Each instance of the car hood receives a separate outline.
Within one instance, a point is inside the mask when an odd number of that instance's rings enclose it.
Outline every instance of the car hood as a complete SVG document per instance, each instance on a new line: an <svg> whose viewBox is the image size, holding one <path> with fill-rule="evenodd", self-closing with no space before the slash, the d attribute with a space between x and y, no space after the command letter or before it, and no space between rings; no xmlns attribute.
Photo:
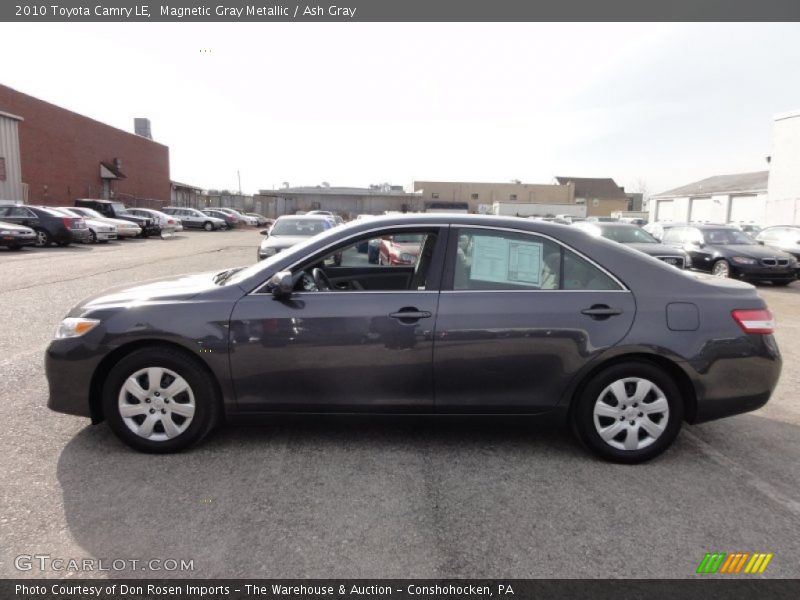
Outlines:
<svg viewBox="0 0 800 600"><path fill-rule="evenodd" d="M308 240L310 236L274 236L270 235L265 239L261 241L261 249L273 248L278 249L285 249L304 241Z"/></svg>
<svg viewBox="0 0 800 600"><path fill-rule="evenodd" d="M136 226L136 223L122 219L110 218L103 218L101 222L105 222L105 223L119 227L125 228L127 227ZM96 220L100 221L99 219Z"/></svg>
<svg viewBox="0 0 800 600"><path fill-rule="evenodd" d="M110 221L91 218L85 218L84 216L84 220L88 226L94 228L113 229L115 226L115 224L108 222Z"/></svg>
<svg viewBox="0 0 800 600"><path fill-rule="evenodd" d="M715 250L727 256L741 256L757 259L781 257L782 258L790 258L788 254L780 250L771 247L763 246L756 244L733 244L729 245L707 245L706 249L711 250Z"/></svg>
<svg viewBox="0 0 800 600"><path fill-rule="evenodd" d="M676 256L681 257L685 256L685 252L682 250L668 245L652 243L629 243L625 245L645 253L651 256Z"/></svg>
<svg viewBox="0 0 800 600"><path fill-rule="evenodd" d="M87 309L92 309L113 306L128 306L150 302L183 300L187 300L203 292L220 288L214 282L214 277L219 271L153 280L134 285L127 285L110 288L98 294L85 299L71 311L80 313Z"/></svg>

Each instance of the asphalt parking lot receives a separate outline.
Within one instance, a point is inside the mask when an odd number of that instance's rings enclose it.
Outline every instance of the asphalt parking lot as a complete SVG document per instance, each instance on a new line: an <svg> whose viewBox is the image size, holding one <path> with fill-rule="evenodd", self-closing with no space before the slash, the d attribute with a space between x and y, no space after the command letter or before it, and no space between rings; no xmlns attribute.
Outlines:
<svg viewBox="0 0 800 600"><path fill-rule="evenodd" d="M648 465L625 466L603 463L581 449L569 433L546 422L505 418L281 417L254 424L227 425L195 450L178 455L148 456L127 449L102 425L48 411L42 355L58 322L75 302L106 287L164 276L224 268L253 262L260 235L253 231L184 232L168 240L135 240L104 245L0 252L0 290L4 326L0 335L0 416L0 577L64 577L66 573L16 570L14 557L35 554L67 559L193 559L192 572L124 570L80 573L81 577L635 577L692 577L706 551L775 553L765 577L800 577L800 406L800 281L785 288L759 288L778 320L777 337L784 355L784 373L773 400L758 412L684 429L672 449Z"/></svg>

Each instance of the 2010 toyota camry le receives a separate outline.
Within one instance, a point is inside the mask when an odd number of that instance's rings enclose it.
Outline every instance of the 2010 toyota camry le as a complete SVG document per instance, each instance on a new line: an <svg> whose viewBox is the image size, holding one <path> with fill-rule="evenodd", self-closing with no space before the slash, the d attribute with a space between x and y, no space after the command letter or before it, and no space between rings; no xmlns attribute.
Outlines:
<svg viewBox="0 0 800 600"><path fill-rule="evenodd" d="M45 355L51 410L107 422L124 443L144 452L176 452L201 440L227 416L283 412L549 414L568 421L583 444L606 459L634 464L655 457L672 443L684 422L697 423L757 409L766 403L777 383L782 365L771 314L753 286L735 280L700 278L621 245L567 226L515 218L451 214L390 215L334 228L252 266L152 282L108 291L75 305L60 325ZM419 240L413 264L374 265L356 250L365 240L394 238Z"/></svg>

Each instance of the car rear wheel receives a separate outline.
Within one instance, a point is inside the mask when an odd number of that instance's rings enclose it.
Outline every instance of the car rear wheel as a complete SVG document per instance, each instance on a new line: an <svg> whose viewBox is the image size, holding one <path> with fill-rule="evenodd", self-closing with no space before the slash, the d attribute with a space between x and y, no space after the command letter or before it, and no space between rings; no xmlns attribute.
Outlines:
<svg viewBox="0 0 800 600"><path fill-rule="evenodd" d="M611 366L594 376L583 389L574 407L573 425L580 440L594 452L605 459L616 462L633 464L649 460L660 454L673 442L681 427L683 416L683 401L679 388L670 376L660 368L647 362L632 361Z"/></svg>
<svg viewBox="0 0 800 600"><path fill-rule="evenodd" d="M212 223L210 222L205 222L203 226L203 229L206 231L213 231L214 227Z"/></svg>
<svg viewBox="0 0 800 600"><path fill-rule="evenodd" d="M164 453L180 451L198 442L210 432L219 420L221 411L215 383L210 375L191 358L179 351L166 348L143 348L125 357L112 369L105 383L103 393L103 406L104 414L114 432L124 443L137 450L152 453Z"/></svg>
<svg viewBox="0 0 800 600"><path fill-rule="evenodd" d="M52 242L52 238L50 234L46 230L40 229L36 230L36 237L35 246L40 248L49 246Z"/></svg>
<svg viewBox="0 0 800 600"><path fill-rule="evenodd" d="M717 277L726 278L731 277L731 270L727 260L721 259L715 262L712 267L712 274Z"/></svg>

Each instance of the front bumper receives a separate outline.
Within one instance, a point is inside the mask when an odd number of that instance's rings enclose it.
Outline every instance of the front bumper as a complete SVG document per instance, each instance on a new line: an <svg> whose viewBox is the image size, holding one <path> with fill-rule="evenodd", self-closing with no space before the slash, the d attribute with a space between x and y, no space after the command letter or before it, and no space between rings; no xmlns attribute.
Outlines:
<svg viewBox="0 0 800 600"><path fill-rule="evenodd" d="M96 231L95 233L97 241L109 241L117 239L117 232L104 232Z"/></svg>
<svg viewBox="0 0 800 600"><path fill-rule="evenodd" d="M90 398L93 375L103 357L109 350L87 344L83 338L53 340L47 348L45 356L45 371L49 389L48 408L54 411L77 416L93 418Z"/></svg>
<svg viewBox="0 0 800 600"><path fill-rule="evenodd" d="M35 244L36 238L36 234L31 234L29 235L4 235L0 236L0 246L17 247L26 246Z"/></svg>
<svg viewBox="0 0 800 600"><path fill-rule="evenodd" d="M790 266L782 267L771 267L759 265L745 265L731 264L735 274L738 278L748 280L794 280L797 276L797 269Z"/></svg>

